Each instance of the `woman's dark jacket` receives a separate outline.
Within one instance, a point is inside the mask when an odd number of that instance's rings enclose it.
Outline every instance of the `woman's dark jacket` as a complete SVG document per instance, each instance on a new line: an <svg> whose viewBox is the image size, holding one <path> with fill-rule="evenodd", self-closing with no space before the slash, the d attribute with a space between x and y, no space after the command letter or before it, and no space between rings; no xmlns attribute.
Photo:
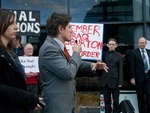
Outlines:
<svg viewBox="0 0 150 113"><path fill-rule="evenodd" d="M21 65L18 60L18 58L16 55L16 60L12 60L12 56L4 48L0 46L0 113L29 113L29 108L32 109L34 109L37 104L38 100L38 97L26 91L26 85L24 75L24 73L21 68L22 68ZM18 62L18 64L15 62L16 61ZM19 64L20 66L17 65Z"/></svg>

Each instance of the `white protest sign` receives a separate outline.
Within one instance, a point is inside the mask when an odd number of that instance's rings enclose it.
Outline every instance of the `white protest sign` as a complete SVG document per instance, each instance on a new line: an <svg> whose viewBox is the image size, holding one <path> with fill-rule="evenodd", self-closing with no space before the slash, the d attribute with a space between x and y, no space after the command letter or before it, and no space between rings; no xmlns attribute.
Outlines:
<svg viewBox="0 0 150 113"><path fill-rule="evenodd" d="M98 24L82 23L70 23L71 26L73 31L72 36L72 37L71 41L67 42L65 42L66 48L67 46L68 51L70 54L71 56L72 54L72 47L74 46L75 42L76 39L78 42L82 47L82 51L80 55L82 59L91 60L96 60L101 59L102 55L103 41L103 24Z"/></svg>
<svg viewBox="0 0 150 113"><path fill-rule="evenodd" d="M20 63L24 66L25 72L25 73L32 72L39 72L38 61L38 57L31 57L21 56L20 58L19 56Z"/></svg>
<svg viewBox="0 0 150 113"><path fill-rule="evenodd" d="M147 39L147 44L145 48L150 49L150 41L148 40Z"/></svg>

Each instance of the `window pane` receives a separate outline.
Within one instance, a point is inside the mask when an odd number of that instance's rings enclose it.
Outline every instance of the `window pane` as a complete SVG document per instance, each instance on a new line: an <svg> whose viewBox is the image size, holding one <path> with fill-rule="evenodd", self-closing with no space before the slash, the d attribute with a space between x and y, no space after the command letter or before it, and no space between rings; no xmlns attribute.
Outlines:
<svg viewBox="0 0 150 113"><path fill-rule="evenodd" d="M147 38L146 36L147 40L149 40L150 42L150 23L147 24L147 27L146 32L147 30L146 34L147 32Z"/></svg>
<svg viewBox="0 0 150 113"><path fill-rule="evenodd" d="M28 36L28 43L38 43L39 41L38 37L34 37L30 36L29 38Z"/></svg>
<svg viewBox="0 0 150 113"><path fill-rule="evenodd" d="M124 53L126 48L124 48L130 44L134 44L134 47L138 46L137 45L138 37L139 39L142 35L143 37L143 25L141 24L136 25L132 24L134 25L128 24L111 24L107 25L104 25L104 45L106 44L109 38L114 38L118 41L119 47L117 48L119 52L123 54ZM107 48L105 45L103 49L104 49L104 52Z"/></svg>
<svg viewBox="0 0 150 113"><path fill-rule="evenodd" d="M56 12L63 13L67 13L67 0L36 0L36 3L35 0L1 0L1 7L4 8L9 9L7 8L11 9L26 10L36 10L40 11L41 15L41 25L45 25L46 23L47 18L49 17L51 13Z"/></svg>
<svg viewBox="0 0 150 113"><path fill-rule="evenodd" d="M143 20L142 13L142 0L88 0L88 3L87 0L80 0L82 1L76 0L71 0L71 7L70 12L73 19L72 21L75 22L97 23L102 22L119 21L139 21Z"/></svg>
<svg viewBox="0 0 150 113"><path fill-rule="evenodd" d="M146 20L150 21L150 1L149 0L145 0L145 3L146 7L145 5L146 9Z"/></svg>

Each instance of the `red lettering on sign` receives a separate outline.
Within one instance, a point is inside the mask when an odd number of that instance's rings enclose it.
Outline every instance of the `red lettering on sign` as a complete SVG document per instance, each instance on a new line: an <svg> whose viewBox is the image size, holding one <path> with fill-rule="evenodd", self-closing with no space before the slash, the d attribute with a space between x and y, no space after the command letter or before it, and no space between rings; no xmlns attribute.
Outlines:
<svg viewBox="0 0 150 113"><path fill-rule="evenodd" d="M101 42L93 41L92 43L91 41L90 47L96 49L102 49L103 45L103 43Z"/></svg>
<svg viewBox="0 0 150 113"><path fill-rule="evenodd" d="M91 34L96 35L96 33L99 37L100 35L100 26L96 25L71 25L73 32L78 32L84 34Z"/></svg>
<svg viewBox="0 0 150 113"><path fill-rule="evenodd" d="M94 52L86 51L82 51L80 55L82 57L86 57L99 58L100 53L98 52Z"/></svg>
<svg viewBox="0 0 150 113"><path fill-rule="evenodd" d="M95 25L94 27L93 34L94 36L97 32L98 36L100 36L100 31L99 33L100 27L101 26Z"/></svg>

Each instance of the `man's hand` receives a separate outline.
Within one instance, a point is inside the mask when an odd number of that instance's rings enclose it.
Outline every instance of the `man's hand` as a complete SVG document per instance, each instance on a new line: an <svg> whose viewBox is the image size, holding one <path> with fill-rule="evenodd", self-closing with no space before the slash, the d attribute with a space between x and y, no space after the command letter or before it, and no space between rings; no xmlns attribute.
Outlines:
<svg viewBox="0 0 150 113"><path fill-rule="evenodd" d="M102 69L106 71L104 72L108 72L108 68L109 69L106 64L106 63L99 61L95 63L92 63L92 70L95 71L97 70L95 69L101 70Z"/></svg>
<svg viewBox="0 0 150 113"><path fill-rule="evenodd" d="M38 76L38 73L36 72L28 72L30 73L26 73L28 79L29 78L34 77L34 76Z"/></svg>
<svg viewBox="0 0 150 113"><path fill-rule="evenodd" d="M133 77L130 81L131 84L135 85L136 83L134 78Z"/></svg>
<svg viewBox="0 0 150 113"><path fill-rule="evenodd" d="M82 47L78 44L76 42L72 49L74 51L78 52L80 54L82 51Z"/></svg>
<svg viewBox="0 0 150 113"><path fill-rule="evenodd" d="M118 87L122 87L122 85L118 85Z"/></svg>
<svg viewBox="0 0 150 113"><path fill-rule="evenodd" d="M42 108L38 103L37 106L35 108L36 111L43 109ZM39 101L42 100L44 99L41 97L39 97Z"/></svg>

